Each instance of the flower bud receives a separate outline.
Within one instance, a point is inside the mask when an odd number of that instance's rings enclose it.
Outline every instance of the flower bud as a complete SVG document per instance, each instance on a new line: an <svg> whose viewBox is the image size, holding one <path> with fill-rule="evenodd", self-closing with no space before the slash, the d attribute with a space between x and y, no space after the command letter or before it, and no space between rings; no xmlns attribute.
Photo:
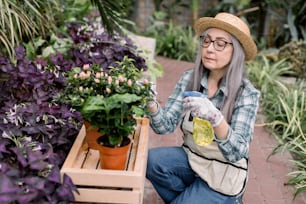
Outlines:
<svg viewBox="0 0 306 204"><path fill-rule="evenodd" d="M109 95L111 93L111 89L107 87L106 90L106 91Z"/></svg>
<svg viewBox="0 0 306 204"><path fill-rule="evenodd" d="M149 83L148 79L144 79L143 82L144 85L148 85Z"/></svg>
<svg viewBox="0 0 306 204"><path fill-rule="evenodd" d="M133 83L131 79L130 78L127 82L128 86L131 87Z"/></svg>
<svg viewBox="0 0 306 204"><path fill-rule="evenodd" d="M83 72L79 72L81 73L79 75L80 79L85 79L86 77L86 76L85 72L81 71Z"/></svg>
<svg viewBox="0 0 306 204"><path fill-rule="evenodd" d="M90 78L91 75L91 71L86 71L86 78Z"/></svg>
<svg viewBox="0 0 306 204"><path fill-rule="evenodd" d="M119 79L115 80L115 85L118 86L119 86L119 80L117 80Z"/></svg>
<svg viewBox="0 0 306 204"><path fill-rule="evenodd" d="M90 66L88 65L90 64L84 64L83 66L83 70L88 70Z"/></svg>
<svg viewBox="0 0 306 204"><path fill-rule="evenodd" d="M112 77L110 76L108 76L108 84L111 84L112 82Z"/></svg>
<svg viewBox="0 0 306 204"><path fill-rule="evenodd" d="M95 76L95 77L99 79L100 77L101 79L101 73L99 72L97 72Z"/></svg>
<svg viewBox="0 0 306 204"><path fill-rule="evenodd" d="M126 79L122 76L119 76L118 79L120 82L124 82L125 80Z"/></svg>

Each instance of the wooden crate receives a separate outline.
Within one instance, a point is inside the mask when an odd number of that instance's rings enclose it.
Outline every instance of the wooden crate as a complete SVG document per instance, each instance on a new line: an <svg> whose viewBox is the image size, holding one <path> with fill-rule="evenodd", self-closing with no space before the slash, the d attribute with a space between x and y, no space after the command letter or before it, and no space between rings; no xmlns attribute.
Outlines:
<svg viewBox="0 0 306 204"><path fill-rule="evenodd" d="M148 147L149 131L149 118L142 118L137 120L137 127L132 137L132 142L129 154L128 164L126 170L108 170L100 168L99 159L99 152L96 150L86 148L85 135L86 134L85 127L83 126L65 161L61 170L61 175L66 174L70 176L73 182L77 187L80 194L74 193L75 197L75 201L79 202L110 203L133 203L141 204L143 200L146 167Z"/></svg>

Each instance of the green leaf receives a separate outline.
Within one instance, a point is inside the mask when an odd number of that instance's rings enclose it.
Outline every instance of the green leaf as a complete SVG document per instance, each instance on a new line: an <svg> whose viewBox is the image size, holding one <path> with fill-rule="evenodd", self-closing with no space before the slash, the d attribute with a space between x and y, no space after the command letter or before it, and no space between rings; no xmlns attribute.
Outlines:
<svg viewBox="0 0 306 204"><path fill-rule="evenodd" d="M97 96L93 96L88 98L85 102L82 109L82 112L86 112L103 110L107 112L108 112L113 109L121 107L123 103L126 104L132 103L141 100L141 97L134 94L124 93L126 94L115 94L109 97Z"/></svg>
<svg viewBox="0 0 306 204"><path fill-rule="evenodd" d="M115 28L115 26L118 26L122 21L122 19L120 17L120 12L122 9L122 4L120 1L104 0L91 0L91 3L98 8L102 21L110 35L113 35L113 32Z"/></svg>
<svg viewBox="0 0 306 204"><path fill-rule="evenodd" d="M47 57L51 55L51 54L55 54L55 51L52 46L47 46L49 47L44 48L42 53L43 57Z"/></svg>

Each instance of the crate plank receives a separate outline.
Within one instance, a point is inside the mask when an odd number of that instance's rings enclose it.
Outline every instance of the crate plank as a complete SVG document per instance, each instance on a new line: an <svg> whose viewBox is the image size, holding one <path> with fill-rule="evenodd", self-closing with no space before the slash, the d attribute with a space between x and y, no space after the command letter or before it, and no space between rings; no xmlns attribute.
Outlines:
<svg viewBox="0 0 306 204"><path fill-rule="evenodd" d="M76 199L80 202L96 202L103 198L103 202L108 203L118 203L122 204L133 203L138 203L142 202L141 199L141 191L139 190L128 191L122 190L94 189L88 190L90 189L84 188L80 188L79 191L80 191L80 195L75 195ZM84 196L79 196L81 195L86 195Z"/></svg>
<svg viewBox="0 0 306 204"><path fill-rule="evenodd" d="M90 149L89 148L87 155L87 156L84 162L83 163L83 164L82 168L85 169L97 169L95 168L99 167L99 152L98 150Z"/></svg>
<svg viewBox="0 0 306 204"><path fill-rule="evenodd" d="M86 133L85 126L83 125L69 153L69 154L66 159L64 163L65 166L70 166L74 165L74 164L77 159L77 157L81 151L82 154L82 149L80 148L82 145L83 144ZM81 159L80 157L79 159Z"/></svg>
<svg viewBox="0 0 306 204"><path fill-rule="evenodd" d="M136 128L134 133L132 137L132 142L130 154L129 153L128 169L132 169L135 165L136 158L137 154L137 149L139 145L139 136L141 132L142 131L140 130L145 131L145 126L141 127L143 122L143 120L138 119L137 122Z"/></svg>
<svg viewBox="0 0 306 204"><path fill-rule="evenodd" d="M114 187L140 187L142 181L141 174L138 172L127 171L115 170L91 169L71 169L67 168L63 171L61 172L66 172L72 179L74 183L78 185L89 186L93 186Z"/></svg>
<svg viewBox="0 0 306 204"><path fill-rule="evenodd" d="M85 160L88 153L88 150L83 150L81 148L77 154L79 156L75 158L74 162L71 166L74 168L81 168L83 164L84 160Z"/></svg>

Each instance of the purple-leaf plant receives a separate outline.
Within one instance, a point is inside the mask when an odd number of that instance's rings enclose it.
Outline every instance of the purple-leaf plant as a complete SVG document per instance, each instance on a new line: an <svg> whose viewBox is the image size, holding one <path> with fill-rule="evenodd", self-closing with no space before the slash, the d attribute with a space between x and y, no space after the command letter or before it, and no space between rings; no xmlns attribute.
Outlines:
<svg viewBox="0 0 306 204"><path fill-rule="evenodd" d="M39 104L45 101L51 102L54 95L55 95L63 88L64 84L65 77L63 76L65 72L70 70L72 66L73 62L66 59L60 54L58 53L54 56L50 56L50 62L47 61L40 58L35 62L26 59L26 51L24 47L20 46L15 49L16 57L16 63L10 62L7 58L1 57L0 60L0 71L7 76L9 76L5 83L1 83L2 89L0 103L5 103L14 104L20 102L35 102Z"/></svg>
<svg viewBox="0 0 306 204"><path fill-rule="evenodd" d="M87 23L73 22L67 24L68 32L73 42L73 46L70 50L70 53L74 62L77 67L81 67L85 64L99 64L107 72L110 67L114 67L118 66L117 61L122 61L126 55L129 58L134 60L135 66L141 70L145 71L147 70L147 66L144 58L140 56L140 52L137 48L132 40L128 36L114 32L114 36L110 36L101 23L101 18L97 17L92 12L92 15L85 19Z"/></svg>
<svg viewBox="0 0 306 204"><path fill-rule="evenodd" d="M0 203L57 203L61 202L64 203L74 199L72 191L78 191L71 181L70 178L65 175L62 183L60 176L59 167L53 163L55 159L60 159L53 151L52 146L46 144L44 145L38 142L32 141L30 137L11 137L5 134L1 140L0 157L0 178L1 182L0 191Z"/></svg>
<svg viewBox="0 0 306 204"><path fill-rule="evenodd" d="M74 199L73 192L77 189L66 175L61 181L60 174L60 168L64 161L71 147L80 128L81 122L81 117L80 113L73 110L68 105L58 105L52 102L54 96L64 87L65 83L64 73L72 67L72 62L66 60L59 54L50 57L49 61L39 59L35 62L25 59L25 49L22 47L16 47L16 63L11 62L5 58L0 58L0 73L5 75L6 80L0 82L1 93L0 106L0 176L1 183L0 188L0 203L68 203L68 201Z"/></svg>

